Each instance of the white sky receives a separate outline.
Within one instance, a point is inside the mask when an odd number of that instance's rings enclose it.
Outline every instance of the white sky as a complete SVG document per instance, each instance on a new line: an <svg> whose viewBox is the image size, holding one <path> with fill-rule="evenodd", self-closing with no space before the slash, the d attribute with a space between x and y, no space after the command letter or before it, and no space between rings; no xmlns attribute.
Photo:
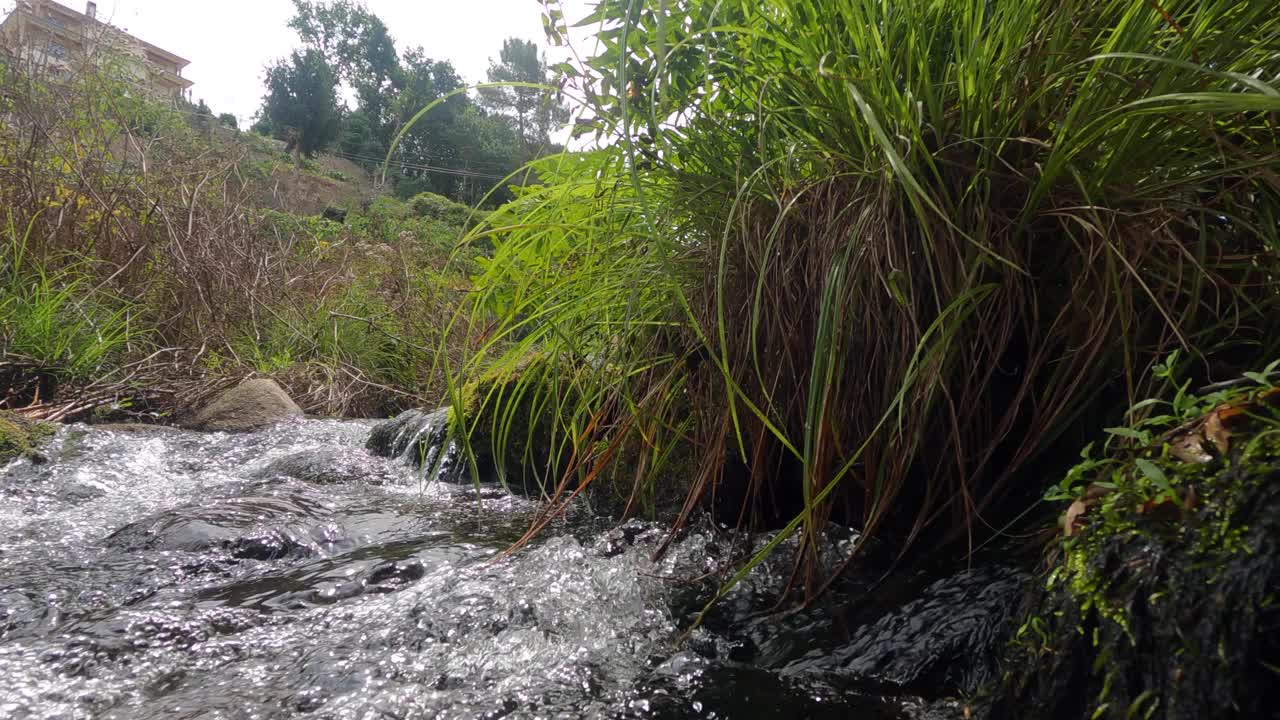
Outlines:
<svg viewBox="0 0 1280 720"><path fill-rule="evenodd" d="M216 113L233 112L244 127L261 103L264 67L299 45L296 34L285 25L293 14L292 0L98 0L98 17L192 62L182 74L194 82L192 101L204 99ZM547 47L541 23L542 4L536 0L365 0L365 5L386 23L400 51L421 44L431 59L451 61L466 83L483 82L490 58L496 58L506 37L534 40ZM590 12L591 0L564 0L565 10L570 25ZM561 62L566 56L562 49L547 49L550 62ZM0 13L6 16L14 8L15 0L0 0ZM62 4L83 12L84 0L58 0Z"/></svg>

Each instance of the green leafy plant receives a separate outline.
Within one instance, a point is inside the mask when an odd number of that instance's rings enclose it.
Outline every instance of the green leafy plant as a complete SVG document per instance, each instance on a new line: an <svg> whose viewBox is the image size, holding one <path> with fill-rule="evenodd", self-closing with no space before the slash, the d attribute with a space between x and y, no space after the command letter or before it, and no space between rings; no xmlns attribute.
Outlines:
<svg viewBox="0 0 1280 720"><path fill-rule="evenodd" d="M1201 367L1275 356L1280 192L1267 170L1280 156L1273 118L1280 107L1280 60L1273 48L1280 21L1262 5L1231 2L1107 2L794 0L778 3L604 0L583 23L599 23L597 55L559 70L592 111L578 129L595 132L605 149L534 165L543 185L523 193L469 237L495 240L468 324L482 352L453 373L472 377L498 355L536 351L611 368L575 400L572 455L586 468L616 459L587 451L639 433L648 447L688 441L697 458L678 525L720 492L745 498L735 520L802 533L800 579L807 597L818 594L833 572L822 563L816 538L830 518L861 526L864 540L891 526L904 549L923 536L965 546L1012 515L1026 469L1065 450L1061 441L1090 417L1112 417L1164 387L1157 365L1175 349ZM1156 427L1127 424L1112 428L1112 443L1149 444ZM562 18L548 14L549 35L564 37ZM484 347L493 337L517 340L498 353ZM637 464L638 487L660 476Z"/></svg>

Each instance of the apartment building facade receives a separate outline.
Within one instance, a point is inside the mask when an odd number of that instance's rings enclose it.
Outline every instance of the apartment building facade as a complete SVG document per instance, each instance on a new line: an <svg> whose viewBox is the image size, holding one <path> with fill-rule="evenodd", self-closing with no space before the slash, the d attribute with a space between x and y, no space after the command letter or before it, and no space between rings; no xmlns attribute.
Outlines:
<svg viewBox="0 0 1280 720"><path fill-rule="evenodd" d="M96 2L88 2L83 13L50 0L18 0L16 7L0 26L0 44L10 57L28 67L66 77L113 59L138 87L158 99L189 99L192 82L181 75L189 61L98 19Z"/></svg>

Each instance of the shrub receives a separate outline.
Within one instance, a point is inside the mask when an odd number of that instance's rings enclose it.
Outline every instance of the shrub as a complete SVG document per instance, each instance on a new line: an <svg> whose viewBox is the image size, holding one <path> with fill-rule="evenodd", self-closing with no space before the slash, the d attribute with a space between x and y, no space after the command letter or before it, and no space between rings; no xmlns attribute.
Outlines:
<svg viewBox="0 0 1280 720"><path fill-rule="evenodd" d="M443 196L427 192L416 194L409 202L413 212L418 216L442 221L448 224L460 227L467 226L471 220L473 215L472 209L459 203L454 202Z"/></svg>
<svg viewBox="0 0 1280 720"><path fill-rule="evenodd" d="M608 379L606 404L630 420L613 426L679 428L691 414L699 466L685 515L716 493L745 497L737 517L801 532L808 593L823 587L816 537L830 517L859 525L865 540L886 529L907 543L931 533L938 541L966 540L1001 525L1036 488L1019 487L1038 462L1051 463L1081 419L1117 413L1152 384L1152 365L1175 346L1194 353L1205 378L1274 352L1277 342L1276 250L1280 248L1280 192L1266 169L1280 158L1275 119L1280 103L1279 19L1260 3L986 0L843 1L628 3L600 3L602 54L569 71L588 91L597 128L613 145L598 153L537 164L542 181L489 221L497 248L478 285L476 312L499 312L499 323L475 322L478 337L528 337L548 352L585 357L620 368L621 382Z"/></svg>

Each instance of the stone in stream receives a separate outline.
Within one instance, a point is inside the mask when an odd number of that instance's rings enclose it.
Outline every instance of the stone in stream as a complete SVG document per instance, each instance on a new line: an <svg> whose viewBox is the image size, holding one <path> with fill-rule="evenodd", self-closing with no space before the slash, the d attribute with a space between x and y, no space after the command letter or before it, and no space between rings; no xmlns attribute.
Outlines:
<svg viewBox="0 0 1280 720"><path fill-rule="evenodd" d="M352 483L391 484L400 479L400 474L391 472L385 463L370 458L366 453L340 448L322 448L297 452L274 459L261 468L253 472L254 477L265 480L287 478L315 484L330 485Z"/></svg>
<svg viewBox="0 0 1280 720"><path fill-rule="evenodd" d="M1016 568L980 567L964 570L930 584L918 597L854 632L849 642L835 649L811 653L789 664L783 673L796 676L839 676L859 686L935 698L950 693L972 694L998 677L998 661L1014 624L1028 575Z"/></svg>
<svg viewBox="0 0 1280 720"><path fill-rule="evenodd" d="M122 527L106 539L109 545L128 550L152 549L191 552L221 551L240 559L268 560L289 556L306 556L315 554L322 546L328 547L343 542L335 527L326 521L327 509L319 500L295 493L281 496L230 498L167 510Z"/></svg>
<svg viewBox="0 0 1280 720"><path fill-rule="evenodd" d="M261 429L285 420L302 416L303 412L276 382L268 379L250 379L224 392L183 425L189 429L209 431L243 432Z"/></svg>
<svg viewBox="0 0 1280 720"><path fill-rule="evenodd" d="M458 462L460 451L449 437L450 409L446 407L431 412L415 409L407 410L394 418L376 425L372 430L366 445L369 452L377 456L402 459L415 467L426 467L434 469L434 477L445 482L468 482L468 477L460 471L464 463Z"/></svg>

